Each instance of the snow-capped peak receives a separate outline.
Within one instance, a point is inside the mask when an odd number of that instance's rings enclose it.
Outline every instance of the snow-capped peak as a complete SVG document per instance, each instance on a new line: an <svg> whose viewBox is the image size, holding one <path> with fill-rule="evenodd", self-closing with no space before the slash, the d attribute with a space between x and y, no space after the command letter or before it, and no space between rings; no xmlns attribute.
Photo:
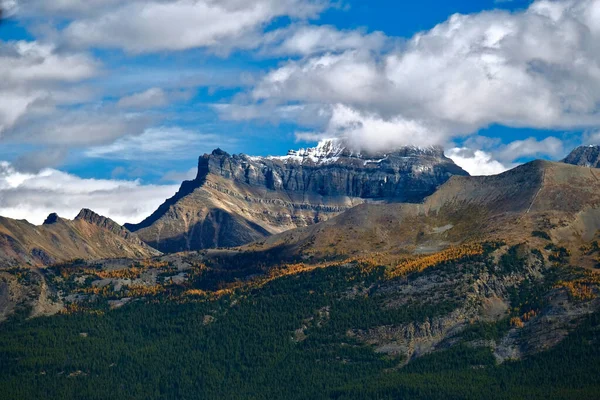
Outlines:
<svg viewBox="0 0 600 400"><path fill-rule="evenodd" d="M431 154L443 154L443 149L432 146L428 147L406 146L399 148L391 153L369 153L352 149L344 139L335 138L325 139L318 142L317 146L308 148L303 148L296 150L289 150L286 156L250 157L250 159L257 161L262 159L277 160L288 162L302 163L311 162L317 164L330 164L335 163L342 158L361 159L366 165L370 163L379 163L388 158L389 155L393 153L401 157L412 157Z"/></svg>
<svg viewBox="0 0 600 400"><path fill-rule="evenodd" d="M315 159L320 160L325 158L329 158L338 157L346 150L346 146L341 139L334 138L330 139L325 139L320 141L316 147L310 148L304 148L297 150L288 150L288 156L306 157Z"/></svg>

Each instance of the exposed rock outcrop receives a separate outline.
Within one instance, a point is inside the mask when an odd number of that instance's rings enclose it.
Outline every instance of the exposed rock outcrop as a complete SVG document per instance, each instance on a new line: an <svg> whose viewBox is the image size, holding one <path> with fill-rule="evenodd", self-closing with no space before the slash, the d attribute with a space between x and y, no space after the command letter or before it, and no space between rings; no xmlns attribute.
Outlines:
<svg viewBox="0 0 600 400"><path fill-rule="evenodd" d="M251 157L243 154L231 155L220 149L200 157L196 180L184 182L179 192L165 203L147 219L139 224L127 224L127 228L136 233L147 243L165 253L223 246L237 246L294 228L306 226L328 219L356 205L366 202L420 202L453 175L469 175L444 155L443 149L436 147L425 148L405 147L386 154L367 154L353 151L337 140L322 141L316 148L291 151L284 157Z"/></svg>
<svg viewBox="0 0 600 400"><path fill-rule="evenodd" d="M582 146L578 147L571 152L562 162L569 164L580 166L595 168L600 168L600 146L596 145L590 145L588 146Z"/></svg>

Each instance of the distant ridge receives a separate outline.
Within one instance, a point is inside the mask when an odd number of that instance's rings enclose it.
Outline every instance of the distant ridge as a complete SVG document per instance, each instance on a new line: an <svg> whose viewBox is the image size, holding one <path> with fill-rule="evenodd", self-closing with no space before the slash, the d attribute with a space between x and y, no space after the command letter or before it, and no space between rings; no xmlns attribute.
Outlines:
<svg viewBox="0 0 600 400"><path fill-rule="evenodd" d="M595 168L600 168L600 146L596 145L590 145L586 146L582 146L578 147L571 152L562 162L573 165Z"/></svg>
<svg viewBox="0 0 600 400"><path fill-rule="evenodd" d="M77 259L128 258L142 258L160 255L158 251L149 247L135 235L108 218L99 215L88 209L83 209L74 220L62 219L55 213L50 214L42 226L36 226L26 221L0 217L0 267L28 265L42 266Z"/></svg>

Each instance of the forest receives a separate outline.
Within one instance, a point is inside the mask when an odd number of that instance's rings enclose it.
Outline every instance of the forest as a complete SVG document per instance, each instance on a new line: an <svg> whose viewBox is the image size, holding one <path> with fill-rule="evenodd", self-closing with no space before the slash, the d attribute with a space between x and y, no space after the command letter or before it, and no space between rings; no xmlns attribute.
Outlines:
<svg viewBox="0 0 600 400"><path fill-rule="evenodd" d="M366 269L343 266L309 270L293 275L285 275L249 290L229 293L214 299L173 303L149 296L112 311L78 312L29 320L16 316L11 321L0 326L0 387L6 399L276 399L548 399L572 399L593 398L600 390L600 315L592 314L558 346L520 361L508 361L498 366L490 348L469 346L473 341L498 339L512 326L508 318L492 323L476 323L462 333L461 342L407 363L405 359L375 352L372 347L348 335L349 330L423 320L450 312L458 299L446 298L435 303L415 300L397 308L382 308L383 297L365 294L361 296L339 295L347 292L349 283L360 281L365 288L372 288L390 279L411 280L424 274L437 274L459 268L482 272L491 266L478 248L440 257L438 264L422 272L421 264L407 266L419 272L408 277L390 278L389 270L383 267ZM558 284L560 276L549 275L551 280L543 282L525 282L511 294L517 316L544 307L541 293ZM500 264L509 270L515 266L517 254L513 250Z"/></svg>

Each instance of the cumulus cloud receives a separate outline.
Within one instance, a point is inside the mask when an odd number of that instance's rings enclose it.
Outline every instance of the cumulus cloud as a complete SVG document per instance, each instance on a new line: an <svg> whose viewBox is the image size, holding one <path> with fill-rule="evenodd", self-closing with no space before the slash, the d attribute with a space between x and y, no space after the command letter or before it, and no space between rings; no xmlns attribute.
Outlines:
<svg viewBox="0 0 600 400"><path fill-rule="evenodd" d="M18 3L17 4L17 0L0 0L0 18L4 18L12 16L16 12Z"/></svg>
<svg viewBox="0 0 600 400"><path fill-rule="evenodd" d="M114 7L97 9L94 13L79 18L70 23L62 32L65 41L72 45L86 47L120 48L132 53L154 52L163 50L172 51L194 48L221 46L242 47L257 47L256 40L247 39L261 33L266 24L277 18L284 16L301 19L314 17L329 5L326 0L256 0L252 1L226 0L154 0L126 2ZM67 6L74 8L81 5L81 1L67 1Z"/></svg>
<svg viewBox="0 0 600 400"><path fill-rule="evenodd" d="M466 141L464 147L456 147L446 150L446 155L456 163L472 175L492 175L500 173L519 165L515 160L526 158L543 156L555 159L563 158L566 152L563 140L553 137L549 137L542 140L538 140L532 137L522 140L518 140L505 144L501 144L496 140L484 137L475 137Z"/></svg>
<svg viewBox="0 0 600 400"><path fill-rule="evenodd" d="M119 0L55 0L51 1L43 0L1 0L11 6L13 13L17 13L22 17L38 17L43 16L47 18L70 18L87 15L113 7L122 2Z"/></svg>
<svg viewBox="0 0 600 400"><path fill-rule="evenodd" d="M451 148L445 152L446 156L450 158L458 165L470 174L474 176L489 175L493 175L501 173L515 166L516 165L505 165L493 158L492 154L486 152L481 150L475 150L467 148Z"/></svg>
<svg viewBox="0 0 600 400"><path fill-rule="evenodd" d="M343 138L351 147L360 148L369 152L375 152L400 146L407 146L417 143L422 146L426 146L439 144L445 138L446 132L441 129L437 130L426 126L418 121L412 120L405 120L398 116L387 119L382 118L375 113L361 112L346 106L339 104L332 108L329 121L324 132L320 133L306 132L297 133L299 138L309 139L335 137ZM370 137L377 140L364 140Z"/></svg>
<svg viewBox="0 0 600 400"><path fill-rule="evenodd" d="M139 222L149 215L167 198L172 196L179 187L172 185L143 185L138 181L85 179L53 169L45 169L37 173L28 173L18 172L10 163L0 161L0 215L17 219L26 219L33 224L41 224L49 213L56 212L65 218L74 218L81 208L89 208L122 224L126 222Z"/></svg>
<svg viewBox="0 0 600 400"><path fill-rule="evenodd" d="M414 144L418 145L421 138L430 139L427 135L419 135L420 129L429 130L442 145L457 137L471 134L492 124L549 129L583 129L600 125L600 6L600 0L538 0L527 9L519 12L489 11L468 15L456 15L428 31L417 34L402 46L378 53L355 49L333 54L329 52L291 61L267 74L255 87L251 94L256 103L266 102L321 104L325 110L332 109L330 122L324 127L327 134L332 128L358 136L363 135L363 145L379 142L378 131L363 127L376 124L385 126L386 137L395 129L399 144L404 143L406 137L414 136ZM336 108L365 119L338 129Z"/></svg>

